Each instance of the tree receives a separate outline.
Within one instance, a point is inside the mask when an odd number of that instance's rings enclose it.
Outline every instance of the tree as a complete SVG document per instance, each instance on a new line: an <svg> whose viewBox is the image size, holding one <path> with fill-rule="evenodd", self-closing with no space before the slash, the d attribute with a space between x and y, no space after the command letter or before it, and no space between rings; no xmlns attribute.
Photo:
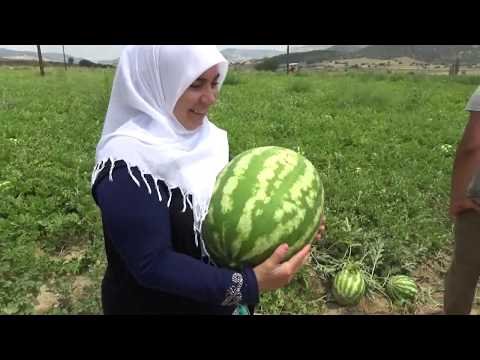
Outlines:
<svg viewBox="0 0 480 360"><path fill-rule="evenodd" d="M65 71L67 71L67 66L65 54L64 45L62 45L63 58L64 60Z"/></svg>
<svg viewBox="0 0 480 360"><path fill-rule="evenodd" d="M74 64L74 58L73 57L69 57L68 60L68 65L71 66Z"/></svg>
<svg viewBox="0 0 480 360"><path fill-rule="evenodd" d="M460 70L460 61L459 57L457 57L454 63L450 65L449 71L449 75L452 76L457 76Z"/></svg>
<svg viewBox="0 0 480 360"><path fill-rule="evenodd" d="M289 60L290 47L291 46L287 45L287 50L286 63L286 67L287 75L288 75L290 71Z"/></svg>
<svg viewBox="0 0 480 360"><path fill-rule="evenodd" d="M459 57L457 57L454 65L454 74L457 75L458 75L458 74L460 70L460 61Z"/></svg>
<svg viewBox="0 0 480 360"><path fill-rule="evenodd" d="M96 65L95 63L85 59L83 59L79 61L79 66L84 67L95 67Z"/></svg>
<svg viewBox="0 0 480 360"><path fill-rule="evenodd" d="M276 71L279 65L279 64L278 60L272 58L268 58L263 61L255 65L255 69L261 71Z"/></svg>

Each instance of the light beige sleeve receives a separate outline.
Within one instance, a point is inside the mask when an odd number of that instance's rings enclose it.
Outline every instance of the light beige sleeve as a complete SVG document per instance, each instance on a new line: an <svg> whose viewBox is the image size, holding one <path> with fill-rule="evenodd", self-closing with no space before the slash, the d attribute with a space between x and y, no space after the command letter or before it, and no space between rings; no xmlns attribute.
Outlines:
<svg viewBox="0 0 480 360"><path fill-rule="evenodd" d="M477 88L477 89L471 97L465 109L467 111L480 111L480 87Z"/></svg>

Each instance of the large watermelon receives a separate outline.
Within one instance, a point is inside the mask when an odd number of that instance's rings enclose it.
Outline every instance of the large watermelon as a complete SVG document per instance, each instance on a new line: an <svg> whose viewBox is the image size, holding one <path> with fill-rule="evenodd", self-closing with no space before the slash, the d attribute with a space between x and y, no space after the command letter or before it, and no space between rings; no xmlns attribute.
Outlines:
<svg viewBox="0 0 480 360"><path fill-rule="evenodd" d="M310 161L296 152L285 148L270 146L251 149L235 157L218 176L210 203L208 214L202 226L202 232L208 252L216 264L238 270L244 265L256 266L270 257L276 248L283 243L288 243L289 249L286 260L307 244L312 242L320 225L320 220L324 210L324 192L322 183L317 171Z"/></svg>
<svg viewBox="0 0 480 360"><path fill-rule="evenodd" d="M333 282L332 291L334 297L340 305L349 306L356 305L364 295L366 290L366 282L357 264L348 264L336 275Z"/></svg>
<svg viewBox="0 0 480 360"><path fill-rule="evenodd" d="M387 293L395 304L402 305L408 304L413 302L416 296L418 291L417 286L413 278L403 275L398 275L390 278L387 283L386 288Z"/></svg>

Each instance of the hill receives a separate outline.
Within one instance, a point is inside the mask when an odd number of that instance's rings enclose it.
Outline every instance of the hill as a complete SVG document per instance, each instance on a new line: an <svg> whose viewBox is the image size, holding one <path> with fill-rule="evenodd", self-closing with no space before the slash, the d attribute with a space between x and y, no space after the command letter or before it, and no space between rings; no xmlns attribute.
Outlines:
<svg viewBox="0 0 480 360"><path fill-rule="evenodd" d="M363 49L369 47L369 45L335 45L333 46L328 48L328 50L334 51L345 54L354 53Z"/></svg>
<svg viewBox="0 0 480 360"><path fill-rule="evenodd" d="M303 62L308 64L313 63L331 60L343 58L344 54L334 51L328 49L326 50L320 50L305 52L297 52L288 54L288 60L286 54L279 55L271 58L281 64L286 64L287 60L291 63L298 63Z"/></svg>
<svg viewBox="0 0 480 360"><path fill-rule="evenodd" d="M294 52L289 55L288 60L290 63L294 62L315 63L325 61L360 58L381 59L386 59L384 60L407 57L420 61L435 64L449 64L455 61L458 56L461 63L465 65L480 64L480 45L336 45L324 50L319 50L304 52ZM287 60L286 54L272 57L281 64L285 64Z"/></svg>
<svg viewBox="0 0 480 360"><path fill-rule="evenodd" d="M480 63L480 49L479 45L372 45L358 51L353 54L357 57L361 57L383 59L391 59L401 57L409 57L421 61L432 63L451 63L458 57L463 64L475 64Z"/></svg>

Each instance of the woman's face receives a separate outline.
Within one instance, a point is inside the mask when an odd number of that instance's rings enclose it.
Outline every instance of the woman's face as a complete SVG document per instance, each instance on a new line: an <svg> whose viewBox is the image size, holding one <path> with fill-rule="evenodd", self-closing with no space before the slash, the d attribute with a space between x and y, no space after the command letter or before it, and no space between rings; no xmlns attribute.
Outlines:
<svg viewBox="0 0 480 360"><path fill-rule="evenodd" d="M207 115L210 106L216 102L218 94L218 81L220 74L216 65L206 71L197 79L191 84L179 99L176 104L173 112L178 121L188 130L195 130L203 124L204 119Z"/></svg>

